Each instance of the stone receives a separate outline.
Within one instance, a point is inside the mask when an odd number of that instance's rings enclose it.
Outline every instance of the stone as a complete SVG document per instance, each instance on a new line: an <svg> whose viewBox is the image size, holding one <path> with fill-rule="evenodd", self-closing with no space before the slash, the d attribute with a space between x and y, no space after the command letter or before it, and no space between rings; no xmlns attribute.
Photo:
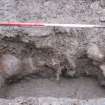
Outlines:
<svg viewBox="0 0 105 105"><path fill-rule="evenodd" d="M89 46L87 50L87 52L88 58L89 58L95 61L102 62L104 58L104 55L100 49L96 44L93 44Z"/></svg>
<svg viewBox="0 0 105 105"><path fill-rule="evenodd" d="M100 0L100 6L103 8L105 8L105 0Z"/></svg>

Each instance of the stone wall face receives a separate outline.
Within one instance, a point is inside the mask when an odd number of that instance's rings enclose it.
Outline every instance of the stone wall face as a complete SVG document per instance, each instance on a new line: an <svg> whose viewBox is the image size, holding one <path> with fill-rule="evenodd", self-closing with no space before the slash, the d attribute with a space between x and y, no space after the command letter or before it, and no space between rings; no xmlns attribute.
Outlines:
<svg viewBox="0 0 105 105"><path fill-rule="evenodd" d="M10 51L6 51L11 54L12 52L17 56L24 56L20 54L17 53L22 49L18 47L18 49L16 48L20 42L18 42L19 41L24 44L19 44L23 47L25 43L28 43L31 47L30 43L38 48L51 48L56 50L60 53L64 54L66 59L67 59L71 67L68 68L71 69L66 71L71 75L69 71L72 69L73 70L77 73L81 74L78 69L77 71L79 60L83 57L86 59L90 59L94 60L90 63L94 66L94 63L98 65L96 66L103 70L89 71L86 67L86 71L81 71L83 72L87 75L99 75L95 72L103 72L104 70L102 65L104 65L104 60L105 52L104 47L105 49L105 37L104 33L105 30L100 28L91 28L93 29L85 28L69 28L43 27L0 27L0 29L1 37L0 35L1 43L1 53L4 46L2 41L5 41L5 36L7 41L7 42L4 44L12 46L9 44L11 43L16 44L15 42L18 41L17 45L13 47L15 49L13 52L11 47L10 46L11 51L9 50L9 46L7 49ZM0 18L1 22L7 21L12 22L12 21L27 22L35 22L41 21L39 22L60 23L72 23L93 24L101 24L100 18L101 19L103 19L105 11L104 10L100 5L100 2L104 2L105 1L100 1L74 0L70 0L68 1L62 0L59 2L56 0L52 1L41 0L43 1L35 0L29 0L31 1L25 0L20 1L14 0L0 0ZM88 74L86 74L87 72L88 70Z"/></svg>

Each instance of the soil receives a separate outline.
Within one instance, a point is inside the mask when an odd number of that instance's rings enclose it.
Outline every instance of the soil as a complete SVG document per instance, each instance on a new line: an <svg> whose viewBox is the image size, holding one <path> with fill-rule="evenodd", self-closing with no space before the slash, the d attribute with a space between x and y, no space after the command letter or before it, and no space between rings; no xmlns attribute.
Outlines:
<svg viewBox="0 0 105 105"><path fill-rule="evenodd" d="M56 80L47 79L43 79L39 78L35 79L28 79L28 82L26 79L26 81L24 80L19 83L8 86L8 91L6 93L5 97L7 97L11 99L11 98L15 98L20 96L27 97L51 97L62 98L66 97L64 98L79 99L92 99L105 97L105 89L99 86L96 80L91 78L81 77L83 78L73 79L65 79L63 78L59 81L61 82L54 81Z"/></svg>

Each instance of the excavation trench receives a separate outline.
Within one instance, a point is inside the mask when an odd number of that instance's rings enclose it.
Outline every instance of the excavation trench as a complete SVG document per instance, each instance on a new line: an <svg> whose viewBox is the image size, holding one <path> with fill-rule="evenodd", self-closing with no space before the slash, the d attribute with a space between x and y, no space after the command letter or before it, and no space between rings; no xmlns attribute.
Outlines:
<svg viewBox="0 0 105 105"><path fill-rule="evenodd" d="M0 89L0 97L3 98L13 98L21 96L30 97L30 96L35 97L67 97L75 99L89 99L100 98L105 97L105 88L101 87L98 82L96 78L92 78L95 76L88 77L81 75L77 78L70 78L61 76L60 80L58 81L57 81L55 76L53 76L54 71L53 73L52 71L48 72L51 69L49 68L44 68L45 71L41 73L40 71L38 76L38 74L31 75L28 75L23 78L17 78L17 80L14 79L16 78L7 79L4 86ZM31 51L38 55L36 56L42 56L41 61L45 60L44 57L45 56L49 63L50 61L49 57L52 57L52 54L48 56L45 55L50 53L46 52L46 51L50 51L51 54L52 53L50 50L42 49L39 51L42 53L38 54L37 52L39 49L39 48L35 50L35 49L32 43L30 44L24 43L19 40L21 39L15 38L17 39L11 38L3 38L0 42L1 55L7 53L12 54L19 58L22 56L22 60L25 56L26 58L31 55ZM97 70L94 69L97 69L88 64L89 61L84 58L80 58L79 63L78 70L81 74L84 74L84 70L85 71L89 69L90 74L93 75L97 74ZM27 73L31 70L29 67L27 67L29 71ZM23 71L20 71L22 72L18 75L21 75ZM43 67L40 68L43 69ZM37 61L36 63L38 63ZM12 73L11 71L10 73ZM37 57L36 58L37 60Z"/></svg>
<svg viewBox="0 0 105 105"><path fill-rule="evenodd" d="M0 88L0 105L11 105L43 105L43 104L50 105L81 105L100 105L105 103L105 88L100 86L100 80L105 87L105 81L104 77L97 66L93 66L92 61L85 55L87 48L93 44L97 44L101 50L105 53L105 29L98 28L92 29L94 28L78 28L42 27L10 27L0 27ZM52 23L85 24L89 24L104 25L105 19L105 6L104 0L44 0L0 0L0 22L44 22ZM58 64L56 67L52 65L56 62L61 64L60 67L64 70L61 74L68 70L70 70L75 66L75 62L77 67L73 72L67 72L72 76L68 78L68 75L61 75L59 82L56 73L60 70ZM85 104L84 102L79 104L72 103L73 99L82 99L86 99ZM33 68L37 68L39 71L33 74ZM60 99L65 103L60 103L59 97L65 99ZM66 55L70 62L63 56ZM18 98L22 96L28 97L27 98ZM58 52L54 51L54 54L52 48L57 50ZM30 64L34 61L34 66ZM12 62L14 67L10 67ZM93 103L90 99L95 99ZM63 53L64 55L60 55L58 54ZM45 97L51 97L51 100L50 99ZM37 104L37 99L39 100L38 104ZM45 62L45 66L41 66L44 64ZM9 64L9 68L6 66ZM7 101L11 98L12 100ZM105 62L101 62L104 63L105 68ZM52 98L54 96L54 101ZM76 73L76 76L73 75ZM2 63L6 65L2 65ZM13 99L16 97L17 99ZM58 100L56 104L56 100ZM11 78L9 77L14 76ZM88 99L91 101L86 100ZM31 74L32 75L26 75ZM103 98L103 100L100 99Z"/></svg>

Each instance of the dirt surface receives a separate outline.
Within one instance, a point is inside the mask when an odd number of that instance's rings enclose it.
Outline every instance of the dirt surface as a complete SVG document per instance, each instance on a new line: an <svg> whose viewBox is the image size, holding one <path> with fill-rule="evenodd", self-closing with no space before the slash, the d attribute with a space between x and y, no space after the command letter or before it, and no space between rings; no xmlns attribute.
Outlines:
<svg viewBox="0 0 105 105"><path fill-rule="evenodd" d="M29 0L31 1L25 0L20 1L14 0L0 0L0 20L3 21L12 21L29 22L33 22L37 21L41 22L64 23L84 23L89 24L87 23L101 24L100 22L100 18L101 16L103 21L104 21L104 17L105 9L100 6L100 2L101 0L64 0L60 0L60 3L59 0L41 0L43 1L37 0ZM51 34L51 29L49 28L24 28L12 27L14 28L6 27L1 27L1 33L4 33L4 35L13 36L18 31L22 31L27 33L31 36L44 36L49 34L50 32Z"/></svg>
<svg viewBox="0 0 105 105"><path fill-rule="evenodd" d="M105 92L104 88L100 87L95 79L88 78L84 77L86 78L70 79L64 79L63 77L59 83L57 81L53 80L49 79L51 80L45 79L28 79L28 81L24 81L24 80L19 83L15 84L9 86L8 89L6 96L6 97L11 98L20 97L18 96L31 97L52 97L61 98L61 97L76 99L92 99L105 97Z"/></svg>

